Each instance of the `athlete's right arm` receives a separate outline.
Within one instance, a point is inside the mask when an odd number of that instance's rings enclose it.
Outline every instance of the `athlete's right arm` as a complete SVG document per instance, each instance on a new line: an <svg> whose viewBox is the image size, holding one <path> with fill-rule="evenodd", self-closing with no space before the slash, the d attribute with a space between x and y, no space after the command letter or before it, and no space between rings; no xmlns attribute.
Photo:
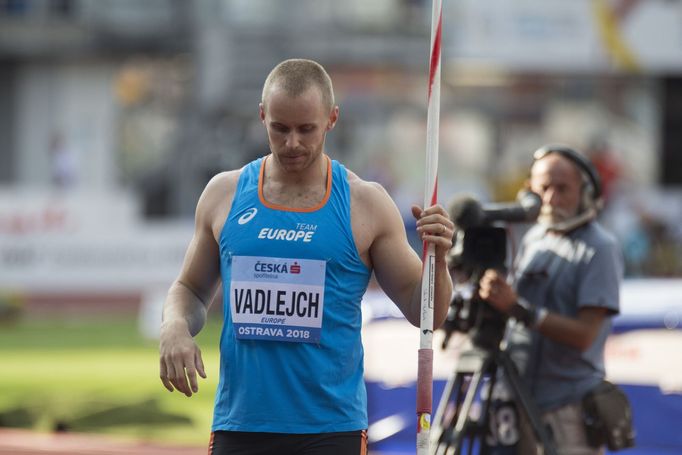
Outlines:
<svg viewBox="0 0 682 455"><path fill-rule="evenodd" d="M203 327L206 321L207 310L218 286L220 271L220 260L218 239L229 209L240 171L233 171L217 175L209 182L201 196L197 205L195 217L195 231L186 253L180 274L171 286L164 304L160 336L160 377L163 384L169 391L177 390L189 397L198 391L197 374L206 377L200 350L193 338Z"/></svg>

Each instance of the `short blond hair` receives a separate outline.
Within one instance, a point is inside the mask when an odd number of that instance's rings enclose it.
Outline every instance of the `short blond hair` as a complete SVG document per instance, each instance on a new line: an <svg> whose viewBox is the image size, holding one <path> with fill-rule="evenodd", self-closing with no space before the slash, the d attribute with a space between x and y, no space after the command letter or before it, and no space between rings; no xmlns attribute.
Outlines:
<svg viewBox="0 0 682 455"><path fill-rule="evenodd" d="M261 101L266 107L266 96L270 89L275 85L284 90L287 95L293 97L299 96L312 86L318 87L320 91L326 108L331 111L335 103L332 82L330 77L324 68L318 63L312 60L304 59L289 59L280 63L270 72L265 81L263 88Z"/></svg>

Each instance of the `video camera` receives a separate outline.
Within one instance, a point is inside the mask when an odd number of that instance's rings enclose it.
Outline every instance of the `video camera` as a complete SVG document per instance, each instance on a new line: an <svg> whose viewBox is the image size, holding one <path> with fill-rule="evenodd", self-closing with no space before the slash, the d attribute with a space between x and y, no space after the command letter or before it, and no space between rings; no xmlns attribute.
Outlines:
<svg viewBox="0 0 682 455"><path fill-rule="evenodd" d="M450 216L456 227L453 239L453 246L448 255L448 265L457 282L465 281L467 286L457 286L456 289L468 289L468 293L456 291L452 300L446 320L441 328L446 332L442 347L445 348L453 332L469 333L473 344L483 349L492 350L498 347L503 336L508 316L499 312L478 296L478 284L485 270L490 269L505 270L507 259L507 231L498 223L534 222L541 209L541 198L536 194L528 190L522 190L517 196L517 201L513 203L499 203L483 205L469 195L455 199L449 206Z"/></svg>

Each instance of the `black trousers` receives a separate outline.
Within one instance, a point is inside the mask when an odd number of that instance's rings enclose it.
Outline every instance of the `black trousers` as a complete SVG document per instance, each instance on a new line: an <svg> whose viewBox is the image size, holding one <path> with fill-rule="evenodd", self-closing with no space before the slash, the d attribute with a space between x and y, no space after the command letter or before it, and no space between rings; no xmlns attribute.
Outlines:
<svg viewBox="0 0 682 455"><path fill-rule="evenodd" d="M208 454L213 455L367 455L367 437L366 430L359 431L311 434L294 434L251 432L217 431L212 433Z"/></svg>

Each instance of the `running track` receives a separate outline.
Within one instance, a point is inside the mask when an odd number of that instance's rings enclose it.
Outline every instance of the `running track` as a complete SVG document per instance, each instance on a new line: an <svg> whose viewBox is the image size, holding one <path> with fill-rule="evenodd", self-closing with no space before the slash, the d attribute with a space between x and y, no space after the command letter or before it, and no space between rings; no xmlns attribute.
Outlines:
<svg viewBox="0 0 682 455"><path fill-rule="evenodd" d="M207 455L207 447L182 447L166 445L121 441L100 436L63 433L44 434L23 430L14 430L0 429L0 455L141 455Z"/></svg>
<svg viewBox="0 0 682 455"><path fill-rule="evenodd" d="M207 455L207 447L183 447L167 445L120 441L102 436L80 434L58 433L40 433L24 430L18 430L0 429L0 455L152 455Z"/></svg>

